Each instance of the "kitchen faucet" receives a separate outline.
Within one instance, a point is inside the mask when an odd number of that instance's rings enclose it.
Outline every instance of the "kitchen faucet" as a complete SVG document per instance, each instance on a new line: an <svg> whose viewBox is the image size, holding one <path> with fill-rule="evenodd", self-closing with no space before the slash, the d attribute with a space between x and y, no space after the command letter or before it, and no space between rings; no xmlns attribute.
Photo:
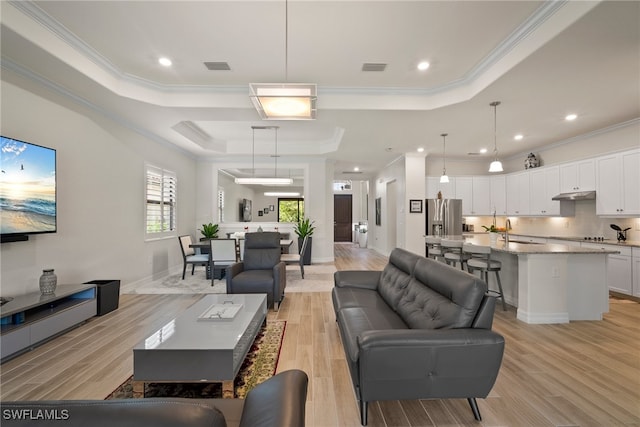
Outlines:
<svg viewBox="0 0 640 427"><path fill-rule="evenodd" d="M511 228L510 218L509 220L507 217L505 224L505 234L504 236L505 244L509 245L509 231Z"/></svg>

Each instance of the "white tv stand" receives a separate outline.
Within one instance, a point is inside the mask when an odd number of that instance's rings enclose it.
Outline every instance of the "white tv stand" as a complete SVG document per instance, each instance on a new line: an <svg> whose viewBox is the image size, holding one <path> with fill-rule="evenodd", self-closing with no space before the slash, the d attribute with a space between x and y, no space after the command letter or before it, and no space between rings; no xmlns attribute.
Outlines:
<svg viewBox="0 0 640 427"><path fill-rule="evenodd" d="M96 284L83 284L81 285L61 285L57 287L55 293L50 295L42 295L38 292L15 297L0 307L0 357L3 362L52 338L57 335L82 323L97 314Z"/></svg>

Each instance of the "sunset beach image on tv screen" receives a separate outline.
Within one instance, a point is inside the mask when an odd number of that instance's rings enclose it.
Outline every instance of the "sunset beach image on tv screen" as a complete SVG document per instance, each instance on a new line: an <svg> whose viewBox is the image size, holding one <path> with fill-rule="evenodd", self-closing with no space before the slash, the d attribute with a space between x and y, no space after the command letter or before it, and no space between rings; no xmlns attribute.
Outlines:
<svg viewBox="0 0 640 427"><path fill-rule="evenodd" d="M0 215L0 230L2 234L37 233L56 232L56 150L5 137L0 137Z"/></svg>

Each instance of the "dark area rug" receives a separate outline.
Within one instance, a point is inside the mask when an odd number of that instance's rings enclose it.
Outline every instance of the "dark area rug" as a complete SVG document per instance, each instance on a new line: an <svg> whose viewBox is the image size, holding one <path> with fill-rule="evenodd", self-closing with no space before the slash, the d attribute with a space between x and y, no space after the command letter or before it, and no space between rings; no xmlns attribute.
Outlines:
<svg viewBox="0 0 640 427"><path fill-rule="evenodd" d="M251 389L275 374L286 325L286 321L278 320L276 321L268 321L258 334L234 381L234 389L237 397L244 398ZM218 398L222 398L222 383L146 383L145 388L145 397ZM132 377L130 377L107 397L104 399L133 399Z"/></svg>

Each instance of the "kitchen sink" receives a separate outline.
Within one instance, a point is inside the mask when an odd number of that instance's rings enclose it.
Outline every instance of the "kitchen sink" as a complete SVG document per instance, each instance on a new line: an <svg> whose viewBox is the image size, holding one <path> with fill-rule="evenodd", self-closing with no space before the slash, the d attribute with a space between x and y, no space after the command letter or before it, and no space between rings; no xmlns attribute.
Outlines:
<svg viewBox="0 0 640 427"><path fill-rule="evenodd" d="M541 243L526 241L514 240L510 239L509 242L512 243L525 244L538 245L543 243Z"/></svg>

